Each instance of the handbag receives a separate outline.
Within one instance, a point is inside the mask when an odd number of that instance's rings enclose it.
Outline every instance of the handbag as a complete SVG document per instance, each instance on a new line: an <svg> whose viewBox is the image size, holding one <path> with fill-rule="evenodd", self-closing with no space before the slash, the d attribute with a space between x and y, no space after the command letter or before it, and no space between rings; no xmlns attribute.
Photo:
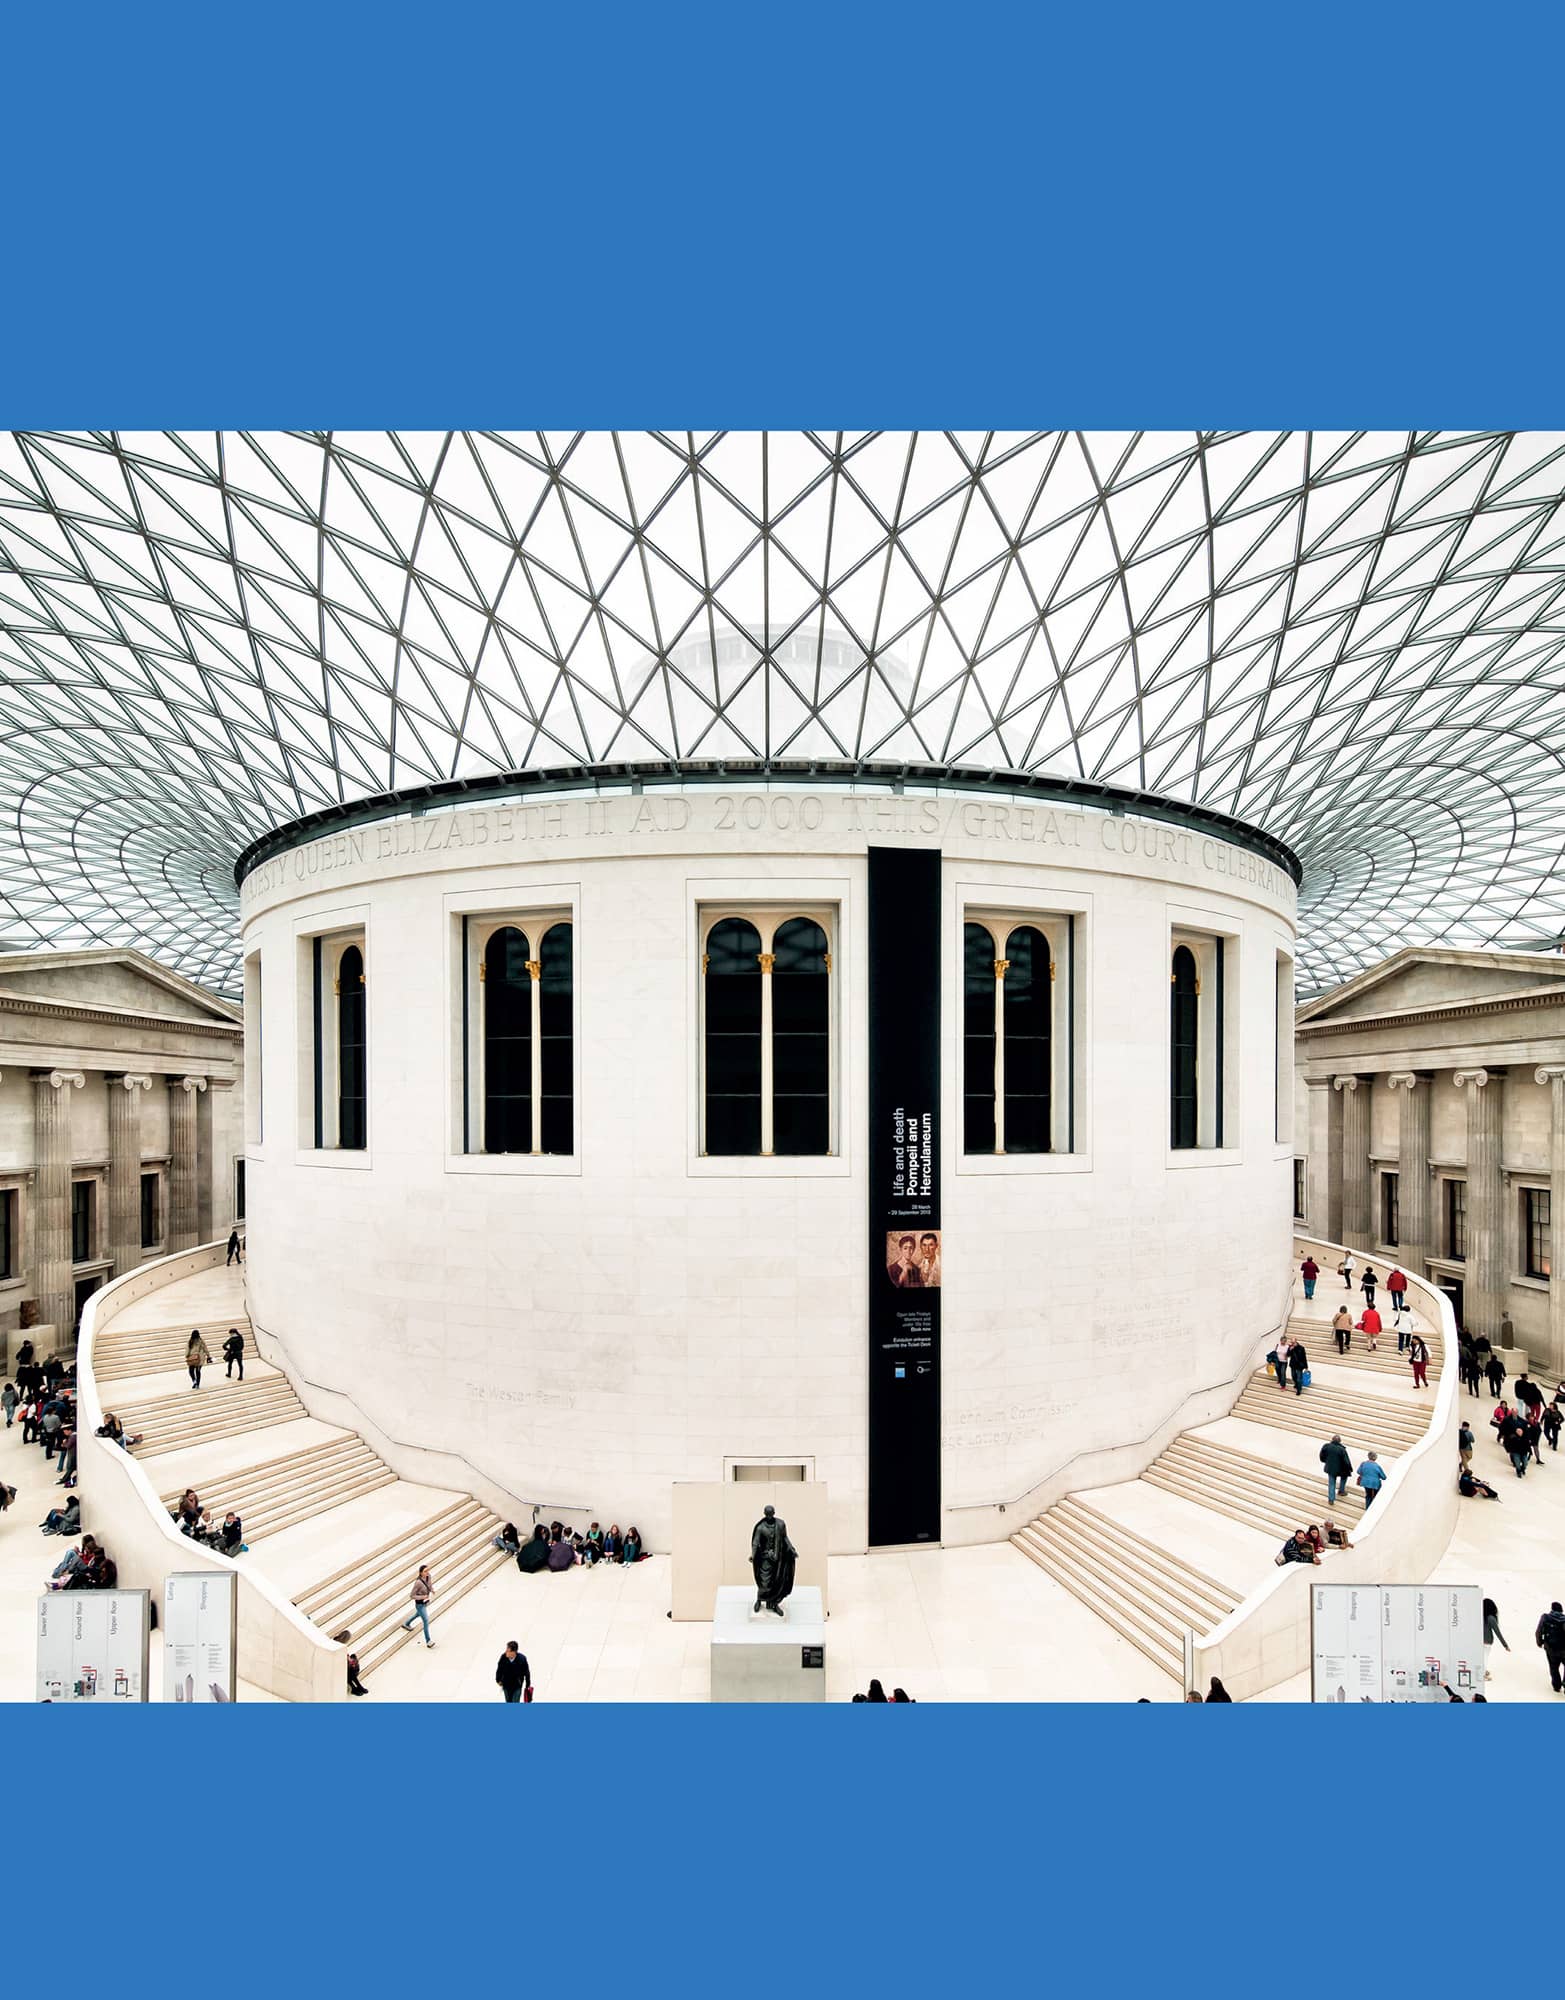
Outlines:
<svg viewBox="0 0 1565 2000"><path fill-rule="evenodd" d="M1308 1368L1301 1372L1300 1383L1302 1387L1309 1387L1311 1383L1311 1372Z"/></svg>
<svg viewBox="0 0 1565 2000"><path fill-rule="evenodd" d="M534 1687L529 1683L523 1690L523 1702L530 1704L534 1698Z"/></svg>

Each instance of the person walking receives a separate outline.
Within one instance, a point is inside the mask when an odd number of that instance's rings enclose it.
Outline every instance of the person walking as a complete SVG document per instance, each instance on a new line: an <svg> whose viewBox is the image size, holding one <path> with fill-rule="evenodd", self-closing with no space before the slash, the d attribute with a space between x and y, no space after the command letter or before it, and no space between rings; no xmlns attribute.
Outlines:
<svg viewBox="0 0 1565 2000"><path fill-rule="evenodd" d="M1560 1433L1562 1425L1562 1414L1558 1404L1551 1402L1545 1406L1541 1422L1542 1431L1550 1445L1551 1451L1557 1452Z"/></svg>
<svg viewBox="0 0 1565 2000"><path fill-rule="evenodd" d="M364 1696L369 1693L360 1676L360 1667L357 1653L351 1651L347 1654L346 1667L348 1692L352 1696Z"/></svg>
<svg viewBox="0 0 1565 2000"><path fill-rule="evenodd" d="M243 1245L236 1227L231 1231L227 1244L227 1254L225 1268L237 1262L243 1264Z"/></svg>
<svg viewBox="0 0 1565 2000"><path fill-rule="evenodd" d="M430 1632L429 1604L433 1594L433 1586L429 1566L424 1565L419 1568L411 1593L413 1615L403 1623L403 1631L412 1631L415 1622L422 1622L426 1648L433 1648L435 1643Z"/></svg>
<svg viewBox="0 0 1565 2000"><path fill-rule="evenodd" d="M1527 1439L1527 1426L1525 1421L1515 1410L1508 1410L1497 1428L1500 1443L1510 1460L1517 1478L1525 1477L1531 1454Z"/></svg>
<svg viewBox="0 0 1565 2000"><path fill-rule="evenodd" d="M1383 1326L1381 1315L1374 1306L1367 1306L1358 1324L1358 1329L1366 1333L1368 1351L1373 1353L1378 1351L1378 1338Z"/></svg>
<svg viewBox="0 0 1565 2000"><path fill-rule="evenodd" d="M1339 1355L1343 1355L1350 1349L1353 1326L1350 1309L1343 1305L1335 1314L1332 1321L1332 1327Z"/></svg>
<svg viewBox="0 0 1565 2000"><path fill-rule="evenodd" d="M1296 1397L1302 1395L1309 1370L1307 1352L1296 1338L1290 1346L1288 1356L1288 1368L1293 1380Z"/></svg>
<svg viewBox="0 0 1565 2000"><path fill-rule="evenodd" d="M1475 1436L1464 1416L1459 1429L1458 1439L1460 1463L1464 1467L1470 1467L1475 1441Z"/></svg>
<svg viewBox="0 0 1565 2000"><path fill-rule="evenodd" d="M1360 1283L1364 1296L1366 1307L1373 1308L1375 1304L1375 1297L1378 1279L1372 1266L1366 1265L1361 1278Z"/></svg>
<svg viewBox="0 0 1565 2000"><path fill-rule="evenodd" d="M1306 1301L1313 1300L1315 1285L1319 1275L1319 1267L1312 1256L1307 1255L1301 1266L1304 1297Z"/></svg>
<svg viewBox="0 0 1565 2000"><path fill-rule="evenodd" d="M1557 1694L1565 1690L1565 1610L1556 1599L1540 1619L1535 1632L1535 1642L1545 1653L1549 1667L1552 1690Z"/></svg>
<svg viewBox="0 0 1565 2000"><path fill-rule="evenodd" d="M1292 1344L1289 1336L1285 1333L1280 1336L1272 1353L1272 1360L1275 1376L1280 1388L1285 1392L1287 1387L1289 1359Z"/></svg>
<svg viewBox="0 0 1565 2000"><path fill-rule="evenodd" d="M4 1427L8 1429L13 1426L15 1412L18 1404L17 1392L11 1381L7 1380L0 1392L0 1408L3 1408L4 1420Z"/></svg>
<svg viewBox="0 0 1565 2000"><path fill-rule="evenodd" d="M525 1655L521 1654L516 1640L506 1642L505 1649L498 1661L495 1679L507 1704L522 1702L525 1690L529 1700L531 1695L531 1678L529 1665Z"/></svg>
<svg viewBox="0 0 1565 2000"><path fill-rule="evenodd" d="M202 1369L210 1363L211 1355L198 1328L192 1330L187 1347L186 1363L192 1389L200 1389Z"/></svg>
<svg viewBox="0 0 1565 2000"><path fill-rule="evenodd" d="M242 1333L236 1328L231 1328L224 1343L222 1351L227 1365L224 1379L231 1379L236 1365L238 1370L238 1379L242 1383L244 1379L244 1340Z"/></svg>
<svg viewBox="0 0 1565 2000"><path fill-rule="evenodd" d="M1505 1366L1491 1349L1485 1370L1485 1374L1489 1385L1490 1393L1499 1396L1503 1390L1506 1374Z"/></svg>
<svg viewBox="0 0 1565 2000"><path fill-rule="evenodd" d="M1347 1483L1353 1472L1352 1460L1338 1434L1334 1434L1328 1443L1321 1448L1318 1456L1327 1477L1327 1500L1329 1509L1335 1502L1339 1493L1345 1493Z"/></svg>
<svg viewBox="0 0 1565 2000"><path fill-rule="evenodd" d="M1351 1251L1346 1251L1338 1267L1338 1273L1344 1277L1345 1287L1351 1294L1353 1287L1353 1275L1355 1267L1355 1261Z"/></svg>
<svg viewBox="0 0 1565 2000"><path fill-rule="evenodd" d="M1524 1439L1532 1462L1542 1466L1541 1454L1542 1430L1541 1423L1533 1414L1530 1407L1524 1418Z"/></svg>
<svg viewBox="0 0 1565 2000"><path fill-rule="evenodd" d="M1408 1349L1414 1386L1420 1388L1428 1388L1427 1371L1430 1357L1428 1348L1422 1336L1415 1332L1411 1337Z"/></svg>
<svg viewBox="0 0 1565 2000"><path fill-rule="evenodd" d="M1483 1620L1483 1636L1485 1671L1484 1675L1485 1681L1490 1679L1489 1661L1493 1645L1497 1641L1507 1652L1511 1650L1500 1628L1497 1606L1493 1599L1485 1597L1482 1604Z"/></svg>
<svg viewBox="0 0 1565 2000"><path fill-rule="evenodd" d="M1357 1471L1357 1483L1364 1492L1364 1504L1366 1515L1386 1478L1385 1468L1379 1464L1376 1452L1371 1449Z"/></svg>
<svg viewBox="0 0 1565 2000"><path fill-rule="evenodd" d="M1386 1288L1390 1296L1394 1312L1400 1315L1405 1309L1405 1297L1408 1280L1400 1268L1395 1268L1386 1278Z"/></svg>

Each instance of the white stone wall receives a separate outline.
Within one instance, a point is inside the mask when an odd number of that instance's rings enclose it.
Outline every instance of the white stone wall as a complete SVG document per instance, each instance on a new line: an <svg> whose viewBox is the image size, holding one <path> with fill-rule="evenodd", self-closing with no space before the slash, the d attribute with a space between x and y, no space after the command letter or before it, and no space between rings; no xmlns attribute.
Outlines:
<svg viewBox="0 0 1565 2000"><path fill-rule="evenodd" d="M1004 1535L1016 1521L994 1511L1076 1459L1149 1437L1186 1397L1232 1376L1235 1328L1270 1327L1290 1246L1291 1143L1274 1138L1275 957L1292 942L1292 884L1242 850L1175 827L978 798L692 791L455 813L333 835L270 861L244 889L244 949L262 953L264 1139L249 1146L249 1278L254 1321L283 1340L305 1382L352 1394L387 1437L459 1455L520 1501L587 1506L666 1545L673 1480L722 1478L726 1457L805 1462L831 1486L833 1548L863 1547L866 1529L866 860L871 843L938 846L944 855L944 1481L948 1539ZM820 1161L719 1161L699 1155L699 907L748 900L833 905L840 1156ZM578 1154L566 1161L461 1156L458 934L461 911L569 907L576 923ZM959 1156L961 913L978 906L1077 915L1079 1064L1074 1155L974 1163ZM367 931L370 1130L364 1154L314 1153L308 1128L307 937L351 925ZM1176 923L1229 936L1230 1064L1225 1150L1174 1156L1168 1148L1169 931Z"/></svg>

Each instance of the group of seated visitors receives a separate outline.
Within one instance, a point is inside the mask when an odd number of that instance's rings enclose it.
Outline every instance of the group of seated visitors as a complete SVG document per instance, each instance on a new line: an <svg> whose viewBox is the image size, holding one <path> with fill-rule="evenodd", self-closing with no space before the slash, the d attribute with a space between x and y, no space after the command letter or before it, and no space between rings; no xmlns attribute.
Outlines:
<svg viewBox="0 0 1565 2000"><path fill-rule="evenodd" d="M1275 1560L1278 1567L1293 1563L1318 1565L1328 1549L1349 1550L1352 1545L1344 1528L1327 1516L1321 1525L1310 1525L1297 1528L1285 1542Z"/></svg>
<svg viewBox="0 0 1565 2000"><path fill-rule="evenodd" d="M867 1693L853 1693L852 1702L885 1703L889 1702L902 1703L911 1702L914 1698L907 1694L905 1690L899 1687L894 1688L891 1694L887 1695L879 1678L871 1680Z"/></svg>
<svg viewBox="0 0 1565 2000"><path fill-rule="evenodd" d="M234 1556L247 1551L240 1516L231 1510L225 1514L221 1523L213 1523L209 1510L203 1506L195 1489L187 1487L177 1506L171 1510L170 1517L187 1537L222 1554Z"/></svg>
<svg viewBox="0 0 1565 2000"><path fill-rule="evenodd" d="M52 1572L48 1587L52 1591L75 1589L113 1589L117 1587L117 1567L114 1560L90 1533L82 1537L79 1547L69 1550Z"/></svg>
<svg viewBox="0 0 1565 2000"><path fill-rule="evenodd" d="M502 1553L513 1557L523 1574L546 1570L561 1572L580 1564L590 1567L602 1562L629 1564L645 1559L646 1553L638 1529L633 1525L622 1535L616 1522L605 1532L596 1520L585 1530L573 1529L556 1520L547 1527L539 1522L524 1543L515 1525L508 1522L493 1539L493 1546Z"/></svg>

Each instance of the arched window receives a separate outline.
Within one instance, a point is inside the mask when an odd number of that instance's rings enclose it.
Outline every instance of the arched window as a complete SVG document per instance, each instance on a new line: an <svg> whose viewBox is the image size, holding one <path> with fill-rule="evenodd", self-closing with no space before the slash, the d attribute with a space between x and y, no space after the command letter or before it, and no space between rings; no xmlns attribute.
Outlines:
<svg viewBox="0 0 1565 2000"><path fill-rule="evenodd" d="M1019 926L1007 935L1002 992L1004 1103L1004 1150L1009 1154L1049 1152L1051 1143L1052 1009L1052 966L1048 939L1033 926Z"/></svg>
<svg viewBox="0 0 1565 2000"><path fill-rule="evenodd" d="M825 1155L830 1149L829 953L826 933L813 919L795 918L782 923L775 935L771 980L772 1044L772 1152L781 1155Z"/></svg>
<svg viewBox="0 0 1565 2000"><path fill-rule="evenodd" d="M366 1038L364 960L358 946L348 946L339 960L337 978L337 1057L338 1097L337 1142L341 1149L362 1150L366 1145Z"/></svg>
<svg viewBox="0 0 1565 2000"><path fill-rule="evenodd" d="M539 948L540 970L538 990L540 1065L540 1150L545 1154L569 1155L574 1149L573 1012L573 926L563 921L552 925L544 934Z"/></svg>
<svg viewBox="0 0 1565 2000"><path fill-rule="evenodd" d="M1198 1145L1199 1109L1197 1062L1199 1027L1199 987L1196 958L1190 948L1182 944L1174 949L1171 972L1171 1047L1170 1092L1171 1145L1175 1149L1192 1149Z"/></svg>
<svg viewBox="0 0 1565 2000"><path fill-rule="evenodd" d="M704 959L704 1151L715 1156L752 1156L762 1152L762 980L760 935L754 923L730 917L715 924L708 935Z"/></svg>
<svg viewBox="0 0 1565 2000"><path fill-rule="evenodd" d="M519 928L507 925L495 931L485 945L483 961L484 1151L492 1153L529 1153L533 1146L532 1084L533 1006L529 940Z"/></svg>
<svg viewBox="0 0 1565 2000"><path fill-rule="evenodd" d="M971 922L964 925L963 1043L964 1151L971 1154L992 1153L996 1150L996 962L993 936L985 925Z"/></svg>

